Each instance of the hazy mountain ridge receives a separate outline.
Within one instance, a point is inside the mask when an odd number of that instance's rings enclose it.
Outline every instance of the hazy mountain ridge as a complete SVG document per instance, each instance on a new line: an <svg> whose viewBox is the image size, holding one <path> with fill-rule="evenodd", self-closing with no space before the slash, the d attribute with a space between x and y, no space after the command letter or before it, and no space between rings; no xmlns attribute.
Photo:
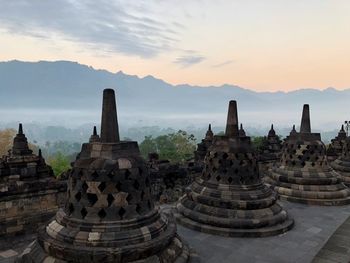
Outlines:
<svg viewBox="0 0 350 263"><path fill-rule="evenodd" d="M217 115L224 116L226 113L228 100L234 99L238 101L240 113L249 123L254 123L255 119L259 124L274 122L288 125L299 122L302 104L309 103L311 107L313 120L320 121L334 125L347 117L344 111L348 106L350 99L350 89L341 91L331 88L320 91L315 89L305 89L289 92L258 92L227 84L217 87L201 87L184 84L180 85L172 85L152 76L140 77L125 74L121 71L114 73L103 70L96 70L91 67L67 61L46 62L48 61L32 62L11 61L7 62L0 62L0 110L37 109L76 110L96 109L99 113L101 100L101 91L108 86L117 90L118 110L129 116L146 116L151 119L161 117L167 119L168 117L181 119L199 116L208 122L217 120Z"/></svg>

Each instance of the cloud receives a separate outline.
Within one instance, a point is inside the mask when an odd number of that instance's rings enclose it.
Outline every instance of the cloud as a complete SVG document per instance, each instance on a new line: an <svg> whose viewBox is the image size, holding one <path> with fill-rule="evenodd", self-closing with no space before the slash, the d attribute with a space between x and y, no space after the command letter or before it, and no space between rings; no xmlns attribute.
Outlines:
<svg viewBox="0 0 350 263"><path fill-rule="evenodd" d="M205 61L205 57L197 55L186 55L184 56L178 57L174 62L175 64L179 64L180 65L184 68L189 67L202 62L204 59Z"/></svg>
<svg viewBox="0 0 350 263"><path fill-rule="evenodd" d="M75 0L58 0L52 1L30 0L20 0L14 1L0 0L1 11L0 16L0 28L5 28L9 33L27 35L37 38L53 39L59 35L64 39L86 45L95 49L143 57L153 57L163 52L173 49L178 41L179 30L183 29L182 25L177 22L164 23L152 17L152 8L145 2L140 2L139 6L129 4L127 0L119 0L115 1L103 0L98 1L92 0L77 1Z"/></svg>
<svg viewBox="0 0 350 263"><path fill-rule="evenodd" d="M235 61L233 60L228 60L224 62L217 64L211 66L214 68L218 68L226 66L233 63Z"/></svg>

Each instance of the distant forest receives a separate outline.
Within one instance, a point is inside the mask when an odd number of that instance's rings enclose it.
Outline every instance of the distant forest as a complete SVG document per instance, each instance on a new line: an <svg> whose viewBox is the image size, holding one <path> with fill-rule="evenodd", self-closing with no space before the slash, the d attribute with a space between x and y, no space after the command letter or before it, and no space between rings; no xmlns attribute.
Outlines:
<svg viewBox="0 0 350 263"><path fill-rule="evenodd" d="M78 128L72 129L59 126L41 126L37 124L24 124L23 128L31 147L36 154L40 148L47 161L53 168L56 175L58 176L63 172L70 168L70 163L75 160L76 155L81 149L81 144L88 141L92 131L92 125L85 125ZM157 152L162 159L167 159L173 162L183 162L192 158L197 143L199 143L207 131L207 127L199 128L188 127L186 130L176 130L173 128L162 128L154 125L150 127L137 127L126 129L120 131L122 140L134 140L138 141L141 153L145 159L150 152ZM7 128L0 125L0 157L5 154L12 146L12 141L17 131L17 128ZM267 134L268 129L260 129L248 127L246 130L247 134L252 137L253 144L258 147L262 137ZM336 130L332 132L322 134L323 140L326 144L339 132ZM286 129L280 130L277 129L277 133L283 138L290 132ZM212 127L215 134L224 132L224 127ZM249 133L249 131L255 131L255 133Z"/></svg>

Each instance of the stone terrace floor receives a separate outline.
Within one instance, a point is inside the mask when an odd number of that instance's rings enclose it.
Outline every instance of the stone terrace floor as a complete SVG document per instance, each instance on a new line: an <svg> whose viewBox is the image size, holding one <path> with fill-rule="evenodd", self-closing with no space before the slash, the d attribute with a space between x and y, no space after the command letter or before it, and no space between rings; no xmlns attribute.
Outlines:
<svg viewBox="0 0 350 263"><path fill-rule="evenodd" d="M229 262L240 262L248 263L252 262L261 263L271 263L294 262L303 263L312 262L313 259L337 229L350 216L350 206L329 207L317 206L311 206L283 201L279 203L288 211L290 216L295 219L295 224L292 230L284 234L277 236L262 238L229 238L211 235L194 231L178 225L178 232L198 254L201 262L218 262L222 263ZM335 259L326 261L315 261L318 262L327 262L331 263L338 262L350 262L350 255L345 253L344 248L340 253L344 254L342 258L338 257L337 262ZM350 218L349 220L348 231L350 240ZM348 247L350 252L350 242L349 240Z"/></svg>
<svg viewBox="0 0 350 263"><path fill-rule="evenodd" d="M190 230L178 225L178 232L197 253L203 263L208 262L213 263L238 262L251 263L249 262L266 263L299 262L297 263L312 262L317 253L318 255L315 262L350 262L350 254L346 248L346 244L350 251L350 219L347 220L350 215L350 206L331 207L311 206L280 201L283 207L288 211L290 215L295 221L295 225L292 230L284 234L278 236L263 238L228 238L210 235ZM0 262L13 262L13 259L17 252L23 249L23 242L21 242L19 248L15 245L11 248L5 248L5 244L9 244L9 242L0 239ZM161 208L166 212L171 212L171 206L167 205ZM349 239L346 239L348 233Z"/></svg>

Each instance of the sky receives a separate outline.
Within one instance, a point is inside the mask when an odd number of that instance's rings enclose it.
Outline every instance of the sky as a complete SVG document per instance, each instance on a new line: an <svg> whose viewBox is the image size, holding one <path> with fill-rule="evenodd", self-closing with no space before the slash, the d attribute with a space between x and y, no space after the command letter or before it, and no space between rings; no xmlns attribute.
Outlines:
<svg viewBox="0 0 350 263"><path fill-rule="evenodd" d="M258 91L287 91L305 88L324 89L330 87L342 90L350 87L350 1L346 0L182 0L175 1L165 0L57 0L53 1L31 0L0 0L0 61L17 60L31 61L46 60L70 60L113 72L122 71L128 74L142 76L152 75L173 84L214 85L231 84Z"/></svg>

